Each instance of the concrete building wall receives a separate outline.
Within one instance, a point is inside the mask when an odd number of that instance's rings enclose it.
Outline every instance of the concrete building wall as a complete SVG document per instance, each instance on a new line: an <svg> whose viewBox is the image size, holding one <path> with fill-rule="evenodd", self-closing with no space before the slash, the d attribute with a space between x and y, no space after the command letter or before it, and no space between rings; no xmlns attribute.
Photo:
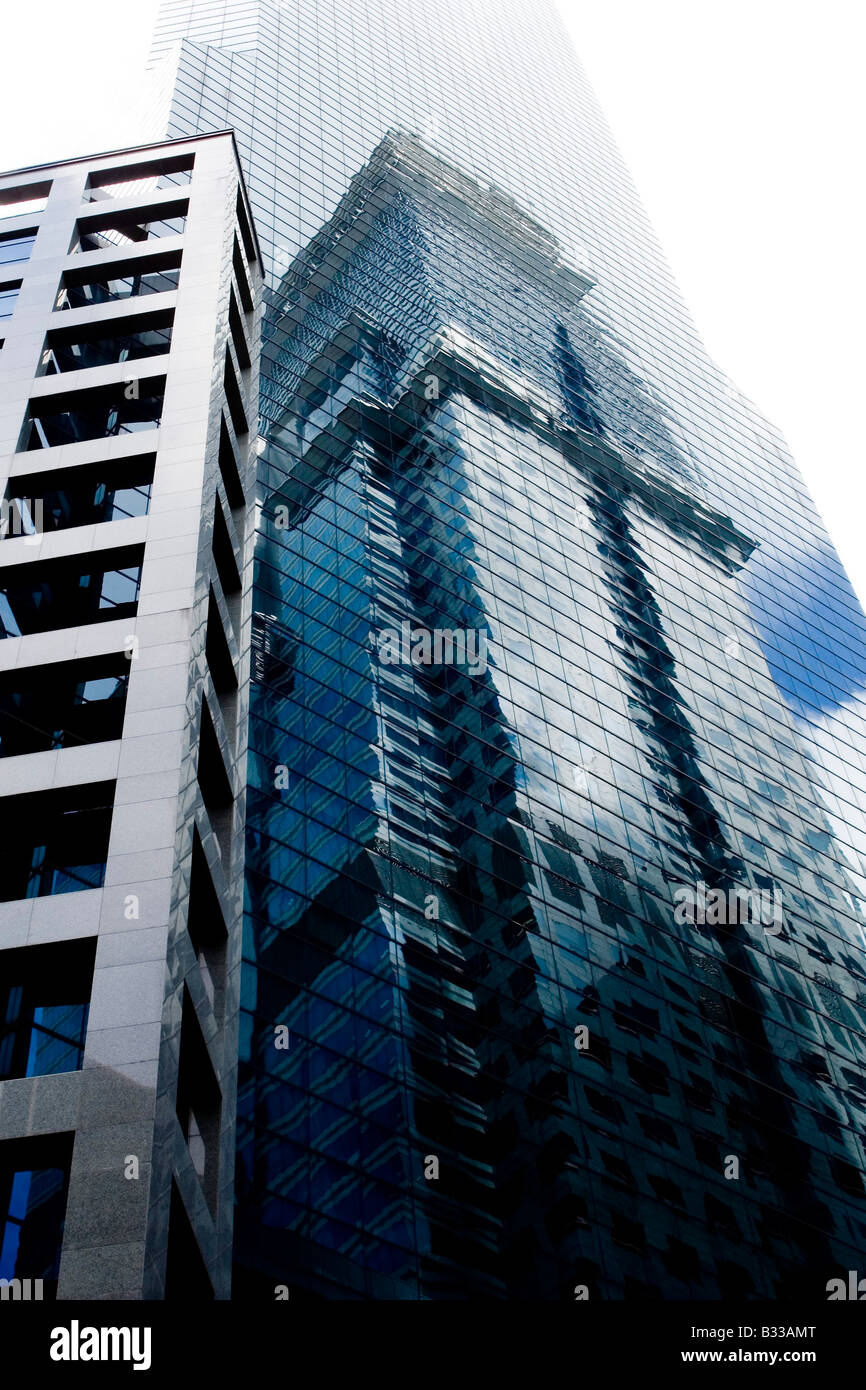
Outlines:
<svg viewBox="0 0 866 1390"><path fill-rule="evenodd" d="M201 1275L200 1292L227 1298L230 1263L238 981L240 953L252 497L250 462L257 390L260 266L230 132L42 168L0 178L0 202L50 182L45 211L0 222L0 233L38 227L0 355L0 465L4 485L53 469L62 487L99 464L107 481L133 457L154 459L148 514L4 538L0 546L0 575L41 576L52 561L69 561L53 588L63 588L78 556L97 568L103 555L142 557L135 615L8 636L0 645L0 672L40 670L46 682L73 660L120 653L129 661L126 708L120 737L0 759L2 809L14 817L13 798L50 790L113 783L111 827L102 886L0 902L0 978L7 949L93 938L95 954L83 1068L58 1075L17 1076L0 1082L0 1142L63 1132L74 1136L58 1290L59 1299L163 1297L170 1279ZM29 449L30 417L57 406L113 402L134 402L165 389L154 426ZM124 334L168 315L173 320L170 352L43 375L46 334L80 328L84 342ZM65 276L124 277L171 253L181 254L177 288L67 308L58 292ZM123 228L144 227L177 209L179 199L187 206L181 232L131 241L103 225L108 215ZM79 231L94 233L102 249L75 248Z"/></svg>

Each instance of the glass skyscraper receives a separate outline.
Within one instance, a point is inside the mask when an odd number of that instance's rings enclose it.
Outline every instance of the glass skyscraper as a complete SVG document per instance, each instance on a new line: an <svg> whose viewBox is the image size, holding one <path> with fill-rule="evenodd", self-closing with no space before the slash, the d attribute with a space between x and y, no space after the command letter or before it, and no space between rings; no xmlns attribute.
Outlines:
<svg viewBox="0 0 866 1390"><path fill-rule="evenodd" d="M244 964L238 1101L234 1297L285 1287L294 1298L822 1298L828 1280L856 1267L865 1236L866 984L862 905L864 617L783 440L706 355L552 4L467 0L167 0L153 46L156 137L235 130L269 278L261 382L258 563L254 602Z"/></svg>

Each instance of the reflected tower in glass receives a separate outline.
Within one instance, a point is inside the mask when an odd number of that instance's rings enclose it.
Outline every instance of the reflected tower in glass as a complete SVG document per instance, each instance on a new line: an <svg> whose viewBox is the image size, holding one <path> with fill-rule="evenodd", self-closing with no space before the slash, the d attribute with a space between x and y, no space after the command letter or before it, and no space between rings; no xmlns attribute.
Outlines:
<svg viewBox="0 0 866 1390"><path fill-rule="evenodd" d="M269 274L260 399L259 536L253 628L245 950L238 1102L234 1296L435 1299L825 1298L826 1281L856 1267L866 1231L864 1152L866 981L862 911L864 618L783 440L706 355L555 11L550 4L168 0L161 13L151 62L163 135L235 130Z"/></svg>

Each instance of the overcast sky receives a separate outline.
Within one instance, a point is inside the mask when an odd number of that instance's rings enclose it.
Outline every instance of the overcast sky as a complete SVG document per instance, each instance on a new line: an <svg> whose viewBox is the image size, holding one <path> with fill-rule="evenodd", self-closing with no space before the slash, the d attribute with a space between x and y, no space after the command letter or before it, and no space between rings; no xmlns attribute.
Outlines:
<svg viewBox="0 0 866 1390"><path fill-rule="evenodd" d="M862 600L866 601L866 495L864 431L856 425L866 379L863 184L865 113L863 74L866 9L858 0L659 0L558 0L561 11L709 350L732 379L784 431ZM140 135L134 76L144 65L158 0L34 0L3 8L4 73L0 95L0 170L123 146Z"/></svg>

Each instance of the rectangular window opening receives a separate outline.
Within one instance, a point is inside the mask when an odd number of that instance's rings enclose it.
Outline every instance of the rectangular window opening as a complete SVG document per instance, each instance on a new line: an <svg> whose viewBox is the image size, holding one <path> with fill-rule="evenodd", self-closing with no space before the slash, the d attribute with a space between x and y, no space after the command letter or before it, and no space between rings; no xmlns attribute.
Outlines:
<svg viewBox="0 0 866 1390"><path fill-rule="evenodd" d="M0 505L0 539L8 539L141 516L148 514L156 456L151 454L131 457L109 464L89 465L37 474L17 475L10 480L5 497Z"/></svg>
<svg viewBox="0 0 866 1390"><path fill-rule="evenodd" d="M0 320L10 318L14 311L21 285L21 280L0 284Z"/></svg>
<svg viewBox="0 0 866 1390"><path fill-rule="evenodd" d="M0 675L0 757L23 756L38 752L82 746L121 738L126 703L130 663L125 654L118 654L9 671Z"/></svg>
<svg viewBox="0 0 866 1390"><path fill-rule="evenodd" d="M129 381L106 386L59 393L30 400L22 433L20 451L30 451L155 429L160 426L165 387L165 376L136 378L131 375Z"/></svg>
<svg viewBox="0 0 866 1390"><path fill-rule="evenodd" d="M81 940L8 950L0 953L0 1080L58 1074L82 1069L95 954L95 938Z"/></svg>
<svg viewBox="0 0 866 1390"><path fill-rule="evenodd" d="M86 201L97 202L105 199L135 197L154 191L166 186L180 186L190 182L195 157L194 153L190 153L144 161L131 165L127 164L91 171L88 177L84 196Z"/></svg>
<svg viewBox="0 0 866 1390"><path fill-rule="evenodd" d="M39 375L63 373L167 354L170 350L174 310L167 309L144 315L132 315L108 324L100 323L70 329L64 328L53 330L46 336L39 368Z"/></svg>
<svg viewBox="0 0 866 1390"><path fill-rule="evenodd" d="M120 249L164 237L182 235L185 230L189 199L168 200L152 209L94 214L79 219L70 249L70 254L85 253L115 248Z"/></svg>
<svg viewBox="0 0 866 1390"><path fill-rule="evenodd" d="M102 887L107 859L115 783L111 781L1 798L0 803L0 829L7 857L0 887L0 901L50 896Z"/></svg>
<svg viewBox="0 0 866 1390"><path fill-rule="evenodd" d="M139 545L81 556L11 566L0 571L0 639L134 616L137 609L144 546Z"/></svg>
<svg viewBox="0 0 866 1390"><path fill-rule="evenodd" d="M11 1299L52 1301L56 1298L67 1198L73 1139L73 1133L59 1133L50 1136L11 1140L0 1143L0 1278L13 1281L7 1294Z"/></svg>
<svg viewBox="0 0 866 1390"><path fill-rule="evenodd" d="M36 238L36 229L32 228L24 231L17 231L13 233L0 234L0 268L25 262L29 259Z"/></svg>
<svg viewBox="0 0 866 1390"><path fill-rule="evenodd" d="M132 261L95 272L78 269L68 270L64 273L55 304L55 310L66 310L174 291L178 287L182 254L178 250L172 252L141 256Z"/></svg>
<svg viewBox="0 0 866 1390"><path fill-rule="evenodd" d="M45 209L52 184L50 179L0 190L0 219L26 215L37 215Z"/></svg>

